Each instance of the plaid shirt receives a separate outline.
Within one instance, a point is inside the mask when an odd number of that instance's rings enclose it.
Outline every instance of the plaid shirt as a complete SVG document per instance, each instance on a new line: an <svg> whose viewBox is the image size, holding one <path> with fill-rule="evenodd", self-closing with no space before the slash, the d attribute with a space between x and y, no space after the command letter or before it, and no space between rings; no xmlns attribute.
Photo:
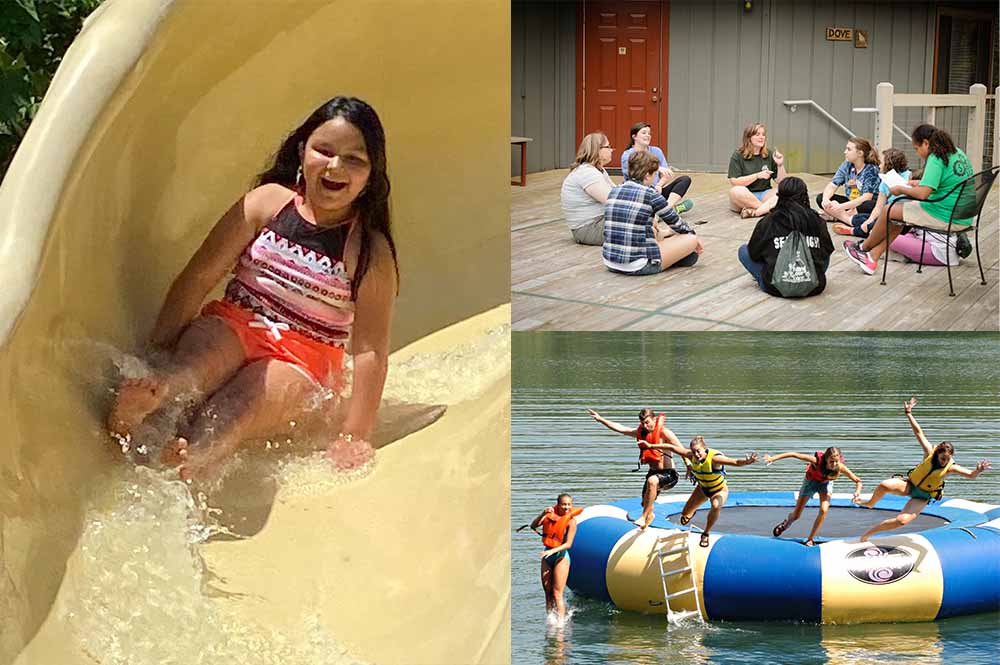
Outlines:
<svg viewBox="0 0 1000 665"><path fill-rule="evenodd" d="M694 232L677 214L664 197L653 189L632 180L611 189L605 205L603 256L607 261L618 264L627 264L645 257L652 263L659 263L661 259L659 249L654 237L653 220L655 215L668 224L677 233L687 234Z"/></svg>

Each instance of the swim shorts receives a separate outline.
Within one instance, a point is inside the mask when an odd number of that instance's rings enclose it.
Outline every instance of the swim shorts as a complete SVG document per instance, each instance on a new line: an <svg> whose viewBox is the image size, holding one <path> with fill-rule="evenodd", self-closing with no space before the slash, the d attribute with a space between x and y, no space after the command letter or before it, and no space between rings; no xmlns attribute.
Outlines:
<svg viewBox="0 0 1000 665"><path fill-rule="evenodd" d="M679 477L675 469L654 470L650 469L646 475L646 480L653 476L657 477L658 483L657 493L671 489L677 484ZM645 489L645 480L644 487Z"/></svg>
<svg viewBox="0 0 1000 665"><path fill-rule="evenodd" d="M934 500L934 496L914 485L907 479L907 492L910 497L916 499L925 500L929 502Z"/></svg>
<svg viewBox="0 0 1000 665"><path fill-rule="evenodd" d="M320 384L327 387L339 387L344 361L344 349L321 343L293 330L288 330L286 324L279 324L227 301L215 300L206 304L200 313L204 316L215 316L223 319L240 340L248 363L263 359L274 359L289 363L299 368Z"/></svg>
<svg viewBox="0 0 1000 665"><path fill-rule="evenodd" d="M544 562L551 567L554 568L557 563L564 558L568 561L570 560L569 551L567 550L562 550L562 551L549 555L543 558Z"/></svg>
<svg viewBox="0 0 1000 665"><path fill-rule="evenodd" d="M829 481L818 481L805 477L799 491L799 497L805 496L811 498L815 494L819 492L821 499L824 497L829 498Z"/></svg>

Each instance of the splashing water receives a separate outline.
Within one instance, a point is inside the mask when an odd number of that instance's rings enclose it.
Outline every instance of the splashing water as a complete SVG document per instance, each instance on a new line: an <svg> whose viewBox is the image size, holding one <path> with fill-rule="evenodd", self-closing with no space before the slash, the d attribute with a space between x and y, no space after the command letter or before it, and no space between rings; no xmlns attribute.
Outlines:
<svg viewBox="0 0 1000 665"><path fill-rule="evenodd" d="M196 502L185 484L144 467L125 468L91 501L77 554L71 559L58 612L78 638L80 649L101 664L237 662L252 665L359 664L363 662L328 633L317 614L304 614L298 624L299 634L280 633L267 626L253 625L236 614L221 597L209 595L211 576L199 555L195 545L222 528L216 527L202 496Z"/></svg>
<svg viewBox="0 0 1000 665"><path fill-rule="evenodd" d="M253 665L365 665L362 660L330 633L319 613L304 611L291 630L256 624L237 611L238 602L212 585L214 577L199 554L199 545L215 535L236 536L220 523L223 517L205 494L191 495L191 487L176 478L176 472L160 472L144 466L123 465L88 503L78 549L69 561L55 613L70 629L80 650L101 665L221 663L226 662ZM390 365L384 397L406 402L455 403L472 398L509 373L510 333L506 324L448 351L416 354ZM241 451L227 464L223 475L242 470L247 463L274 477L282 491L301 496L320 496L341 485L358 481L373 472L375 459L356 469L337 473L322 452L302 454L309 442L281 438L264 447L267 464ZM112 362L123 378L148 376L149 367L140 359L99 343L98 352ZM118 441L130 459L150 454L140 437ZM324 394L315 407L333 396ZM335 590L319 589L320 594L333 594Z"/></svg>
<svg viewBox="0 0 1000 665"><path fill-rule="evenodd" d="M384 391L384 398L401 401L454 404L472 397L510 372L510 326L505 324L494 328L472 341L442 352L417 354L398 362L391 362Z"/></svg>

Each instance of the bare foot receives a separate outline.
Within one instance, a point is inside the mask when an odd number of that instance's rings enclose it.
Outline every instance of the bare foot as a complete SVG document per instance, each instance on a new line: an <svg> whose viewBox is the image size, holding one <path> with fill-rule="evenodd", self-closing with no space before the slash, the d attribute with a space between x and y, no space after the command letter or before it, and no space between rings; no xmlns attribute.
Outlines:
<svg viewBox="0 0 1000 665"><path fill-rule="evenodd" d="M107 426L110 433L122 436L127 436L153 411L159 407L167 397L166 385L152 377L124 379L118 389L118 396L108 418Z"/></svg>
<svg viewBox="0 0 1000 665"><path fill-rule="evenodd" d="M641 530L645 530L651 523L656 516L651 514L648 519L649 520L645 519L645 514L638 519L633 521L634 524L638 526Z"/></svg>

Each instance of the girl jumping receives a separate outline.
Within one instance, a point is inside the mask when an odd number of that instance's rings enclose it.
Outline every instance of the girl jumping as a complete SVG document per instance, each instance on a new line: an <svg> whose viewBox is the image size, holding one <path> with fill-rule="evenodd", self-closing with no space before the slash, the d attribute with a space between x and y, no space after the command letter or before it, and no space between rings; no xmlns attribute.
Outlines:
<svg viewBox="0 0 1000 665"><path fill-rule="evenodd" d="M897 516L881 522L868 529L861 537L861 542L868 541L873 534L902 527L914 520L930 501L940 500L943 495L944 479L947 475L957 474L970 479L977 478L982 472L991 468L991 463L987 460L980 460L973 471L953 463L954 447L950 442L943 442L934 447L927 441L922 429L912 415L912 410L917 398L913 397L904 404L904 411L914 433L924 452L925 456L921 463L909 471L905 478L892 477L881 482L867 502L858 502L862 507L873 508L887 493L911 497Z"/></svg>
<svg viewBox="0 0 1000 665"><path fill-rule="evenodd" d="M718 451L707 447L704 438L700 435L693 438L689 450L682 449L674 451L691 462L690 469L694 476L696 485L682 511L680 521L681 525L688 525L698 508L707 500L712 501L705 528L701 535L700 547L709 547L709 532L716 521L723 505L728 497L728 489L724 465L741 466L752 464L759 458L756 452L751 453L739 460L727 457Z"/></svg>
<svg viewBox="0 0 1000 665"><path fill-rule="evenodd" d="M839 448L830 447L824 452L816 451L812 456L796 452L786 452L773 456L765 455L764 460L769 465L782 459L791 458L798 459L808 464L795 507L783 521L774 527L773 534L777 538L799 518L808 501L818 492L820 500L819 511L805 544L811 547L826 517L830 504L829 484L843 473L855 483L855 489L852 501L857 502L862 488L862 482L843 462L843 458Z"/></svg>

